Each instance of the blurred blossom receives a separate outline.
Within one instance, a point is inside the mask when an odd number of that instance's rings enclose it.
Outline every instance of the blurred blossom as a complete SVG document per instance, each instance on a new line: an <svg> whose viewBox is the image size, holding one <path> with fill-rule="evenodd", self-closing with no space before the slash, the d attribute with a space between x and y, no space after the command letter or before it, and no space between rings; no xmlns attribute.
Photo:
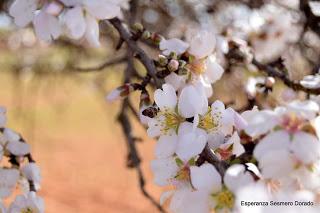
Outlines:
<svg viewBox="0 0 320 213"><path fill-rule="evenodd" d="M148 9L144 11L143 17L146 22L152 24L154 24L159 21L159 16L158 12L152 9Z"/></svg>

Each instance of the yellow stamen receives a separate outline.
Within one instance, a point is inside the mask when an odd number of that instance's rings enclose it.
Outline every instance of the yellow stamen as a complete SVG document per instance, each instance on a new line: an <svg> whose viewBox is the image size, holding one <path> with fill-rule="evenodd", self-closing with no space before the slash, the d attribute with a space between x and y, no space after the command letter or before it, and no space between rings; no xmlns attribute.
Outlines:
<svg viewBox="0 0 320 213"><path fill-rule="evenodd" d="M221 209L226 208L231 209L233 207L234 203L234 196L231 191L227 190L228 189L223 189L222 191L217 194L213 195L212 195L215 199L217 202L216 210L217 209Z"/></svg>
<svg viewBox="0 0 320 213"><path fill-rule="evenodd" d="M207 131L207 132L216 130L219 126L219 122L218 122L221 118L221 113L219 112L215 113L215 117L212 116L211 112L212 110L210 106L209 109L207 113L205 115L201 116L200 115L199 123L198 127L203 129Z"/></svg>

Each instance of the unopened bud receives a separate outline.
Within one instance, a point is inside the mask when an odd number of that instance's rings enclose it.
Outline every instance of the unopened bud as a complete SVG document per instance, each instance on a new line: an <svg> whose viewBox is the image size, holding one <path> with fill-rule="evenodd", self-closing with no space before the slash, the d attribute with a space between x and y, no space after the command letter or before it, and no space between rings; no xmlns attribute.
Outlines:
<svg viewBox="0 0 320 213"><path fill-rule="evenodd" d="M265 80L265 86L268 88L274 87L273 86L275 82L275 79L272 77L267 77Z"/></svg>
<svg viewBox="0 0 320 213"><path fill-rule="evenodd" d="M113 90L107 95L106 100L111 102L117 100L125 98L132 92L138 89L139 87L139 85L134 83L127 83Z"/></svg>
<svg viewBox="0 0 320 213"><path fill-rule="evenodd" d="M166 66L168 64L168 60L166 56L162 55L159 55L158 58L158 62L160 66Z"/></svg>
<svg viewBox="0 0 320 213"><path fill-rule="evenodd" d="M160 44L161 40L165 39L163 38L164 37L156 33L152 33L151 38L154 43L158 45Z"/></svg>
<svg viewBox="0 0 320 213"><path fill-rule="evenodd" d="M187 62L183 60L179 60L179 67L181 68L186 67L184 66L188 63Z"/></svg>
<svg viewBox="0 0 320 213"><path fill-rule="evenodd" d="M143 25L140 23L135 23L132 28L135 32L142 32L144 29Z"/></svg>
<svg viewBox="0 0 320 213"><path fill-rule="evenodd" d="M142 38L146 40L150 39L151 37L151 33L149 31L145 30L142 35Z"/></svg>
<svg viewBox="0 0 320 213"><path fill-rule="evenodd" d="M174 71L178 70L179 66L179 62L177 60L174 59L170 60L170 61L167 67L168 67L168 68L170 72L174 72Z"/></svg>

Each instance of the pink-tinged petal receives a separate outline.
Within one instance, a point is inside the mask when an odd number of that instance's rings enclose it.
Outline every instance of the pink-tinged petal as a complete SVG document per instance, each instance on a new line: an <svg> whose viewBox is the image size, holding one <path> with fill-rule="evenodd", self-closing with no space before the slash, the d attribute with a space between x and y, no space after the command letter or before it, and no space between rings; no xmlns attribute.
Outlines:
<svg viewBox="0 0 320 213"><path fill-rule="evenodd" d="M69 36L74 39L79 39L83 37L85 33L86 29L86 22L84 16L83 10L81 6L77 6L73 8L68 10L65 14L63 18L64 18L64 22L66 26L68 36Z"/></svg>
<svg viewBox="0 0 320 213"><path fill-rule="evenodd" d="M88 14L86 16L86 28L85 37L89 44L93 47L98 47L100 46L99 35L99 26L98 22L95 18Z"/></svg>
<svg viewBox="0 0 320 213"><path fill-rule="evenodd" d="M320 159L320 143L318 139L313 135L303 132L298 132L293 135L293 139L290 148L298 159L304 163L307 164L313 163Z"/></svg>
<svg viewBox="0 0 320 213"><path fill-rule="evenodd" d="M259 160L265 153L267 153L271 152L275 150L288 150L291 142L290 139L290 135L285 131L280 130L280 131L273 132L264 137L256 146L253 153L255 158Z"/></svg>
<svg viewBox="0 0 320 213"><path fill-rule="evenodd" d="M158 121L156 121L158 120L154 118L152 119L148 122L148 126L147 133L149 137L157 137L161 135L161 127Z"/></svg>
<svg viewBox="0 0 320 213"><path fill-rule="evenodd" d="M177 102L177 96L174 88L169 84L164 84L162 87L162 91L161 89L157 89L154 94L154 98L157 105L160 109L161 110L170 109L174 110L176 106Z"/></svg>
<svg viewBox="0 0 320 213"><path fill-rule="evenodd" d="M162 137L161 135L156 145L155 152L156 157L159 158L166 158L172 156L175 152L177 145L178 140L178 136L176 135L169 136L163 135Z"/></svg>
<svg viewBox="0 0 320 213"><path fill-rule="evenodd" d="M218 172L215 167L210 164L206 163L199 167L193 166L190 167L190 173L192 185L194 187L198 190L204 190L209 192L207 193L215 193L221 190L222 187L221 178L220 174Z"/></svg>

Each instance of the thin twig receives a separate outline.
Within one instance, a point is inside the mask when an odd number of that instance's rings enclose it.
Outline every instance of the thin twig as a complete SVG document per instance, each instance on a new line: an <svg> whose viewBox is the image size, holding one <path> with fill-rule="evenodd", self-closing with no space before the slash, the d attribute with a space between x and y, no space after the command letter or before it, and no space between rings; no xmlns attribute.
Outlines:
<svg viewBox="0 0 320 213"><path fill-rule="evenodd" d="M108 21L116 28L119 33L120 37L127 43L128 47L142 63L145 67L149 75L152 76L153 80L154 80L157 87L160 87L161 85L158 78L156 76L156 68L153 62L143 50L137 45L136 41L133 40L132 37L131 33L123 26L121 21L117 18L113 18Z"/></svg>
<svg viewBox="0 0 320 213"><path fill-rule="evenodd" d="M288 78L288 77L285 73L275 70L272 66L266 65L261 63L255 59L253 59L252 62L260 71L264 72L269 76L275 77L278 78L283 81L284 84L296 91L303 91L309 94L316 94L316 95L320 94L320 88L312 89L304 87L298 82L296 82Z"/></svg>
<svg viewBox="0 0 320 213"><path fill-rule="evenodd" d="M120 57L122 58L118 58L110 61L106 61L106 62L98 66L94 67L83 68L79 67L72 67L72 70L76 72L91 72L100 71L110 66L116 65L122 63L126 61L127 57Z"/></svg>

